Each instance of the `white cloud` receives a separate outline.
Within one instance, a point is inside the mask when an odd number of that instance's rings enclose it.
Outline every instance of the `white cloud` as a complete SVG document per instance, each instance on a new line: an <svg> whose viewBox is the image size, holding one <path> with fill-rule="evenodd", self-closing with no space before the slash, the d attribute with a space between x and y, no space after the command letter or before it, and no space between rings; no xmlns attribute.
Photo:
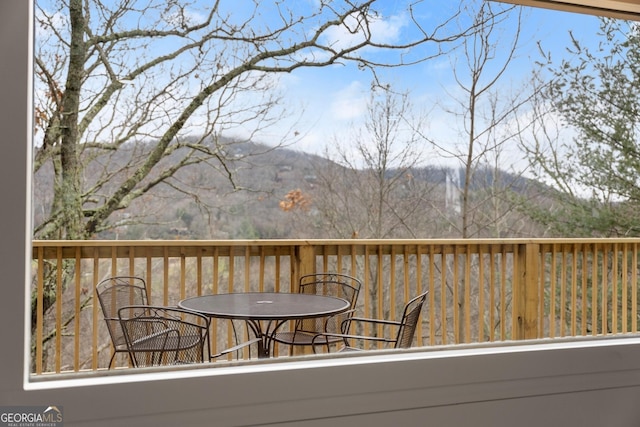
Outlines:
<svg viewBox="0 0 640 427"><path fill-rule="evenodd" d="M378 43L390 43L399 41L401 36L401 30L406 24L406 20L404 16L397 15L395 16L391 16L388 20L380 19L374 19L371 27L374 41Z"/></svg>
<svg viewBox="0 0 640 427"><path fill-rule="evenodd" d="M357 16L351 16L346 20L344 25L329 28L325 33L325 42L330 45L335 49L343 49L365 41L365 34L359 24ZM406 24L406 19L398 14L385 19L382 17L369 17L370 21L369 30L370 28L372 40L377 43L388 44L398 41L401 35L401 30Z"/></svg>
<svg viewBox="0 0 640 427"><path fill-rule="evenodd" d="M334 94L331 99L330 111L331 115L330 119L340 121L353 121L361 117L366 111L368 99L368 92L360 81L353 81L342 90Z"/></svg>

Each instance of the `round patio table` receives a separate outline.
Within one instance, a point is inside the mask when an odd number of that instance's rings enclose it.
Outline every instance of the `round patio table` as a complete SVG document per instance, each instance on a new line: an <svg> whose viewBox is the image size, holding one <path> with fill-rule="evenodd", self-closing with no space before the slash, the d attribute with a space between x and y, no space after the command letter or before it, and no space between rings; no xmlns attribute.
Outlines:
<svg viewBox="0 0 640 427"><path fill-rule="evenodd" d="M276 332L282 325L291 320L325 317L341 313L350 309L350 303L344 299L328 296L300 293L233 293L209 295L193 297L182 300L178 303L179 307L212 317L228 319L244 320L258 339L258 356L262 358L271 357L273 340Z"/></svg>

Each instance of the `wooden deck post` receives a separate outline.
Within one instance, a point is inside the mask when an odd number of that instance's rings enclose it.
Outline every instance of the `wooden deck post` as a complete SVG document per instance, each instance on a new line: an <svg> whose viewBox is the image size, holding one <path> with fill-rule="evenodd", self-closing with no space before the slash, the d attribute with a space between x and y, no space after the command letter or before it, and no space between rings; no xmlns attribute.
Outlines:
<svg viewBox="0 0 640 427"><path fill-rule="evenodd" d="M305 275L310 274L316 274L315 251L314 246L310 245L302 245L297 247L296 265L295 269L297 273L294 277L296 281L295 285L292 287L292 291L297 292L298 290L298 284L299 278Z"/></svg>
<svg viewBox="0 0 640 427"><path fill-rule="evenodd" d="M517 340L535 339L539 337L539 329L540 319L538 319L539 307L539 274L540 252L540 245L535 243L526 243L518 248L516 253L517 259L516 265L517 271L517 275L513 278L517 281L515 284L513 298L514 309L513 313L514 317L513 322L513 338Z"/></svg>
<svg viewBox="0 0 640 427"><path fill-rule="evenodd" d="M316 274L315 251L314 246L309 244L304 245L298 246L296 254L296 267L297 275L293 275L296 281L295 286L292 286L292 292L299 292L299 278L308 274ZM299 355L300 354L312 354L312 349L305 346L299 347L294 346L293 350L293 354ZM312 328L315 323L314 319L310 319L308 320L304 320L304 327L308 330ZM290 327L293 327L294 323L292 321Z"/></svg>

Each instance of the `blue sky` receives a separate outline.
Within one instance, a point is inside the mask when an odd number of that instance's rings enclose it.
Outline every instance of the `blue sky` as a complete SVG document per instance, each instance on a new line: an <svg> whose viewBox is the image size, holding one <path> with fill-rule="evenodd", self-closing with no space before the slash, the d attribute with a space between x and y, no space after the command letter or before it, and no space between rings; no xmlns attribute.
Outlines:
<svg viewBox="0 0 640 427"><path fill-rule="evenodd" d="M287 94L287 102L297 111L306 110L296 123L295 128L302 136L295 144L294 148L320 155L334 137L348 138L348 129L361 123L365 113L371 79L370 74L357 69L353 64L329 68L299 70L281 79L281 84ZM593 16L533 8L523 8L523 31L520 40L517 57L510 65L508 74L501 80L505 87L516 87L528 79L535 61L540 59L538 43L546 50L551 51L555 62L566 56L566 47L570 45L569 30L586 43L597 42L595 35L599 27L599 19ZM443 139L455 139L455 128L450 117L433 109L433 105L447 101L447 93L456 92L450 65L457 59L447 55L414 66L393 69L382 72L387 82L397 90L410 92L414 108L427 113L427 132ZM389 34L402 34L401 30L394 27L402 24L402 17L390 15L381 26ZM503 36L507 39L513 35L516 14L513 19L502 26ZM264 139L277 138L277 129L271 129ZM425 158L432 162L434 157L425 152ZM438 16L433 16L434 21L438 21Z"/></svg>
<svg viewBox="0 0 640 427"><path fill-rule="evenodd" d="M292 130L297 136L293 148L320 155L335 139L348 141L351 129L362 126L370 93L371 73L360 70L354 62L330 67L299 69L289 74L278 75L278 88L291 115L258 135L259 142L274 144L282 140L291 141ZM416 115L425 115L423 132L436 139L454 144L460 136L458 131L464 126L440 108L457 90L451 67L459 59L453 54L448 54L412 66L380 70L383 82L391 85L395 91L408 92ZM524 8L522 33L516 59L510 64L508 74L500 80L506 91L517 87L529 79L534 61L539 60L538 41L544 49L552 52L554 60L559 62L570 44L569 31L588 43L597 41L595 34L599 26L598 17L534 8ZM373 27L374 38L380 42L401 43L411 35L405 5L416 0L386 0L380 2L381 14ZM437 0L426 0L416 3L421 6L416 15L424 29L429 30L442 22L459 3ZM248 0L237 0L228 4L230 16L240 22L244 21L252 3ZM500 32L506 46L514 34L516 13L511 20L501 24ZM269 25L270 19L279 19L271 3L259 3L264 25ZM350 36L344 31L333 29L326 36L336 44L347 43ZM317 0L298 0L285 4L302 10L316 4ZM410 58L429 54L428 47L421 47L405 52ZM53 13L57 2L49 0L38 0L39 4ZM433 163L440 156L425 149L423 162ZM483 0L466 0L463 5L477 6ZM501 3L491 2L495 9L509 6ZM145 13L141 19L152 20L152 13ZM514 164L518 161L515 153L512 157ZM384 60L378 53L376 59Z"/></svg>

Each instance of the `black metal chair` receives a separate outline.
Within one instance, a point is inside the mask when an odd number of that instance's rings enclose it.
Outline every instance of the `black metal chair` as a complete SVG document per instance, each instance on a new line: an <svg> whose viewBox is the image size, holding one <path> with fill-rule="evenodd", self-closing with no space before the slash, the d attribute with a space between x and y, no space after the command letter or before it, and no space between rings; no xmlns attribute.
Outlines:
<svg viewBox="0 0 640 427"><path fill-rule="evenodd" d="M362 283L357 279L347 275L335 273L320 273L302 276L299 281L299 292L342 298L350 303L350 308L347 312L328 317L313 319L297 320L292 331L285 331L276 333L273 341L290 346L290 353L292 356L294 346L311 346L315 337L319 332L336 333L340 332L340 326L343 321L353 316L356 308L357 299ZM327 335L317 339L316 344L328 346L334 343L338 343L341 339Z"/></svg>
<svg viewBox="0 0 640 427"><path fill-rule="evenodd" d="M342 340L344 345L339 351L347 351L362 350L362 347L352 344L356 342L372 341L384 343L386 348L409 348L412 346L416 330L418 325L421 312L427 297L428 291L413 298L405 305L401 319L398 321L379 319L364 318L352 317L344 320L341 325L341 333L337 334L322 333L315 336L312 341L314 353L316 351L316 347L321 345L325 347L325 341L329 338ZM379 325L383 326L386 333L379 336L375 336L353 335L348 333L355 328L362 328L366 323L375 328ZM392 333L392 329L395 329L395 333Z"/></svg>
<svg viewBox="0 0 640 427"><path fill-rule="evenodd" d="M145 280L139 277L131 276L114 276L101 281L96 287L97 294L103 314L113 346L111 359L108 366L110 369L117 353L128 353L124 334L121 328L118 312L122 307L129 306L148 306L148 298L146 284ZM129 314L133 316L137 314L132 311Z"/></svg>
<svg viewBox="0 0 640 427"><path fill-rule="evenodd" d="M237 352L259 341L259 339L253 339L246 341L212 354L209 339L209 332L211 321L209 317L196 312L175 307L153 306L126 306L119 309L118 316L125 339L126 347L133 367L156 366L200 363L232 353Z"/></svg>
<svg viewBox="0 0 640 427"><path fill-rule="evenodd" d="M120 309L118 313L122 330L124 334L127 349L133 367L157 366L200 363L209 360L209 320L206 316L179 308L152 306L128 306Z"/></svg>

